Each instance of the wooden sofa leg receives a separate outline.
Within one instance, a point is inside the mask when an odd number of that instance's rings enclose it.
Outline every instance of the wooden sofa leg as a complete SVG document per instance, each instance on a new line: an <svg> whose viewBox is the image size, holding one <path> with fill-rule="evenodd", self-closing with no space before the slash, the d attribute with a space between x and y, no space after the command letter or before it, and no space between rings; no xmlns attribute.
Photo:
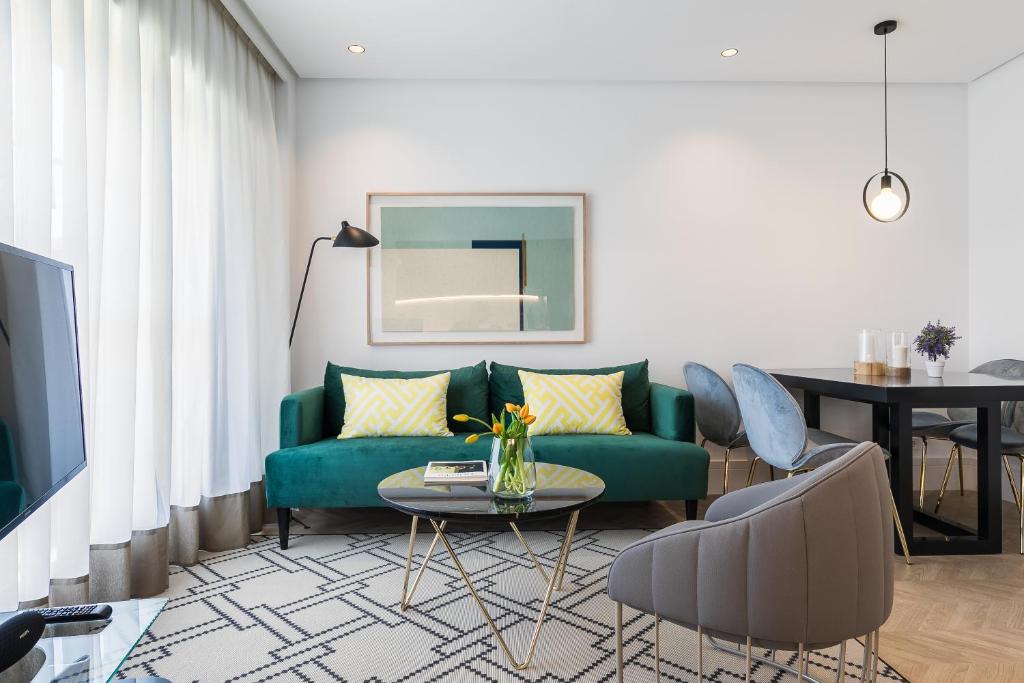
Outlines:
<svg viewBox="0 0 1024 683"><path fill-rule="evenodd" d="M289 528L291 517L291 508L277 508L280 545L281 550L288 549Z"/></svg>
<svg viewBox="0 0 1024 683"><path fill-rule="evenodd" d="M697 518L698 500L694 499L690 500L685 500L685 514L687 520L696 520Z"/></svg>

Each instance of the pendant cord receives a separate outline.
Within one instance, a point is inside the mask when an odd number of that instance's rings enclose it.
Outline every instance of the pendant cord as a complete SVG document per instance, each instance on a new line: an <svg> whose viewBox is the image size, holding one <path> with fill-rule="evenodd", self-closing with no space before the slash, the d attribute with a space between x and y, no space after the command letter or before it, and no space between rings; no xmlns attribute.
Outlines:
<svg viewBox="0 0 1024 683"><path fill-rule="evenodd" d="M883 106L884 128L884 150L885 168L886 174L888 171L888 142L887 119L887 33L883 37L883 77L884 85Z"/></svg>

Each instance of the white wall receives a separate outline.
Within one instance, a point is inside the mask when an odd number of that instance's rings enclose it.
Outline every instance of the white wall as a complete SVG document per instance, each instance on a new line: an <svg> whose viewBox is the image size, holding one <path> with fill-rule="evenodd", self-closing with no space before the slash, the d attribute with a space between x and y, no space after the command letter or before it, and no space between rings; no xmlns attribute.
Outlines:
<svg viewBox="0 0 1024 683"><path fill-rule="evenodd" d="M1022 264L1024 256L1024 97L1024 58L1018 58L968 85L969 128L970 238L970 325L972 330L971 359L972 366L998 357L1024 358L1024 318L1021 314L1020 300Z"/></svg>
<svg viewBox="0 0 1024 683"><path fill-rule="evenodd" d="M301 81L298 89L297 212L292 247L293 294L296 298L311 239L334 232L341 218L362 225L366 191L585 191L590 201L591 342L583 346L429 347L368 347L365 341L365 273L363 255L320 246L293 348L293 384L296 389L320 383L326 360L367 367L445 368L485 359L539 366L589 366L650 358L652 379L681 386L681 362L697 358L724 372L737 360L772 367L844 366L851 362L859 327L918 329L928 316L959 324L968 340L966 86L900 85L890 89L890 160L911 185L913 202L905 219L887 226L870 220L860 204L862 183L881 166L881 86L822 84L504 83L433 81L327 81ZM866 410L834 410L825 405L826 425L868 436ZM950 369L967 368L966 342L952 358Z"/></svg>

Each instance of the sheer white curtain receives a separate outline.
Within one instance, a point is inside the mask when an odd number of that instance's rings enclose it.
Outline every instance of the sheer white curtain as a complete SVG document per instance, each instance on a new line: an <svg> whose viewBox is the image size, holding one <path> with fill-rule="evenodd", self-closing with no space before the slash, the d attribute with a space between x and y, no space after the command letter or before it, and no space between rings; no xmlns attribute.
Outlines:
<svg viewBox="0 0 1024 683"><path fill-rule="evenodd" d="M166 562L194 563L198 547L215 549L242 544L262 522L262 456L275 448L278 401L287 389L287 236L274 115L275 76L213 0L0 0L0 240L75 265L89 468L0 546L0 609L51 602L115 599L160 591L166 584Z"/></svg>

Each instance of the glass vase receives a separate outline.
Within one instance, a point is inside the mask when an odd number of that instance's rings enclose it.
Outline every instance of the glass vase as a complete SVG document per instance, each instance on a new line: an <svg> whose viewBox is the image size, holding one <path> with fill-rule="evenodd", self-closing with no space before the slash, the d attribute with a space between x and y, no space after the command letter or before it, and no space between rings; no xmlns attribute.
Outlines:
<svg viewBox="0 0 1024 683"><path fill-rule="evenodd" d="M494 438L488 472L488 484L490 492L497 497L507 499L517 499L530 498L536 489L537 480L535 456L529 437L509 439Z"/></svg>

